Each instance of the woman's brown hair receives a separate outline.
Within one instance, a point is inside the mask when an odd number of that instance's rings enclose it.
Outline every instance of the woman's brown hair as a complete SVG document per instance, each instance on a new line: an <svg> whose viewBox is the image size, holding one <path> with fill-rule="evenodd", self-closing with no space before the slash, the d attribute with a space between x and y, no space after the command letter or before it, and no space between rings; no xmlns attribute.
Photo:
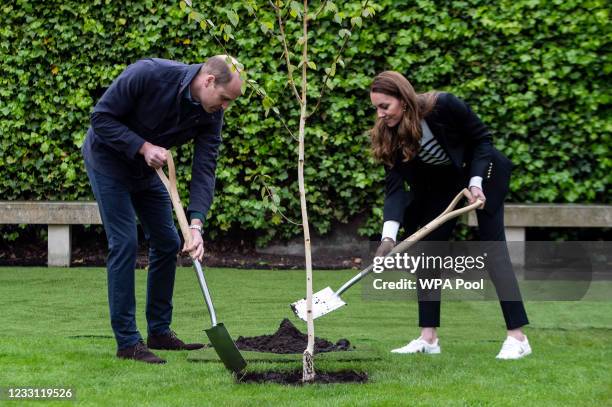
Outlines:
<svg viewBox="0 0 612 407"><path fill-rule="evenodd" d="M381 118L377 118L375 125L370 131L371 147L374 158L392 168L398 153L402 155L403 161L407 161L415 157L418 153L422 136L421 127L421 120L434 109L438 92L433 91L421 94L417 94L408 80L400 73L393 71L385 71L375 77L370 88L370 92L380 93L397 98L405 105L405 110L402 118L398 124L392 128L388 127Z"/></svg>

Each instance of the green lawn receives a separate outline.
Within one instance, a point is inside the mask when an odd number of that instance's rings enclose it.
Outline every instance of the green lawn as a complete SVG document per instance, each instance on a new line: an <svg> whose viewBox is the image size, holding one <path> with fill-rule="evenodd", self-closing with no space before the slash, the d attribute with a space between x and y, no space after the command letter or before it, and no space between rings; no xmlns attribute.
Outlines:
<svg viewBox="0 0 612 407"><path fill-rule="evenodd" d="M350 305L316 321L317 335L333 340L348 338L354 345L380 352L381 360L350 362L322 361L315 367L330 370L346 368L368 371L371 381L364 385L319 385L298 387L236 384L219 363L190 363L187 352L158 352L170 362L159 367L114 358L115 346L108 320L105 270L98 268L0 268L0 386L70 386L76 389L78 404L131 406L280 405L353 406L357 405L506 406L612 405L612 302L527 302L527 309L532 323L527 332L535 354L518 361L499 361L494 358L504 337L504 326L498 304L492 301L448 302L442 306L441 355L391 355L388 350L402 345L417 335L415 304L395 301L363 301L359 286L342 296ZM276 271L212 269L207 271L219 318L233 335L258 335L274 332L282 318L290 316L297 326L306 329L290 312L288 304L302 295L305 284L302 271ZM176 276L174 328L183 339L205 341L203 330L211 324L192 269L182 268ZM355 271L321 271L314 274L316 290L329 285L336 288ZM144 314L145 271L137 271L138 321L141 332L146 333ZM253 363L249 369L290 368L300 364ZM25 405L29 403L0 401L0 405ZM75 404L71 402L49 402L54 406Z"/></svg>

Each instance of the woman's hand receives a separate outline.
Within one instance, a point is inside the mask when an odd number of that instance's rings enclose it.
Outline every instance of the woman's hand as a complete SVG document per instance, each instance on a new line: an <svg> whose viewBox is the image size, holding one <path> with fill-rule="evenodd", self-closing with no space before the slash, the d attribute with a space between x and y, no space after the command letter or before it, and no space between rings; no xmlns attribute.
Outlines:
<svg viewBox="0 0 612 407"><path fill-rule="evenodd" d="M486 202L486 198L482 190L482 189L479 188L475 186L473 186L469 188L469 189L471 197L469 199L469 204L471 204L475 203L478 199L482 201L482 202ZM481 209L485 206L483 205L477 209Z"/></svg>
<svg viewBox="0 0 612 407"><path fill-rule="evenodd" d="M375 255L375 257L383 257L387 255L393 249L395 245L395 241L390 238L384 238L381 243L377 249Z"/></svg>

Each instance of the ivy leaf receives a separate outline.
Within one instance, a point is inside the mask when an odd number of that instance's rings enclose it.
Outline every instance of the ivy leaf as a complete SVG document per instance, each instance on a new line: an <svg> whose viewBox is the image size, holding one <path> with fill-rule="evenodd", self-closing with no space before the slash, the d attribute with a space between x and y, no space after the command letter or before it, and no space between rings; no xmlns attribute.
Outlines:
<svg viewBox="0 0 612 407"><path fill-rule="evenodd" d="M336 4L329 0L325 6L324 11L327 13L336 13L338 10Z"/></svg>
<svg viewBox="0 0 612 407"><path fill-rule="evenodd" d="M338 35L341 37L339 38L343 38L347 36L351 36L351 31L347 29L343 29L339 30Z"/></svg>

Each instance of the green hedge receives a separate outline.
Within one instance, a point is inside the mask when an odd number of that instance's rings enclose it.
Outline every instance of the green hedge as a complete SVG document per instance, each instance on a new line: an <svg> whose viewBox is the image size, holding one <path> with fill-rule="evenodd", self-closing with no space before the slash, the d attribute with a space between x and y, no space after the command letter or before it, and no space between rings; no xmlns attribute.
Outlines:
<svg viewBox="0 0 612 407"><path fill-rule="evenodd" d="M364 26L353 34L344 55L346 69L339 69L317 115L312 118L307 131L306 175L311 223L317 232L326 233L336 221L345 222L362 213L368 218L361 232L370 236L380 230L384 172L369 158L367 132L374 118L367 91L371 78L378 72L390 68L405 73L419 91L434 89L450 91L467 100L494 132L496 145L516 163L510 200L521 202L610 202L611 159L610 152L609 76L612 66L607 48L610 42L609 8L604 0L521 0L494 2L479 0L440 2L383 0L374 2L376 16L364 20ZM178 2L51 1L39 2L17 0L1 6L0 27L0 200L86 200L92 198L79 149L86 133L90 111L103 91L126 65L142 57L155 56L195 63L222 51L209 35L188 19ZM260 102L243 98L226 113L224 140L219 163L217 193L208 223L213 237L245 230L261 242L274 238L285 238L298 234L300 228L283 220L261 196L262 179L276 188L284 215L300 220L297 193L297 144L272 115L265 117ZM285 86L284 65L279 42L263 33L241 4L195 1L194 7L216 23L227 21L226 12L235 7L240 20L228 47L275 100L288 123L297 133L298 112L294 98ZM313 101L325 69L339 47L338 26L330 14L312 23L311 53L318 70L311 75ZM178 153L181 166L182 194L186 198L191 146L184 146ZM340 10L358 10L359 1L337 2Z"/></svg>

